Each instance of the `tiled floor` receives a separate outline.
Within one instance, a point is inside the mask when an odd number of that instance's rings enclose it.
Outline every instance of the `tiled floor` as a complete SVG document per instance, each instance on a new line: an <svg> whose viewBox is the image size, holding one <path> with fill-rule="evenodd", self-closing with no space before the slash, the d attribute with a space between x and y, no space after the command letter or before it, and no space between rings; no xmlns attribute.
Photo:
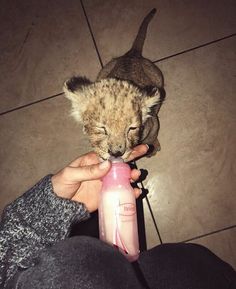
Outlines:
<svg viewBox="0 0 236 289"><path fill-rule="evenodd" d="M236 29L236 1L180 1L152 0L146 1L84 0L82 4L78 1L50 1L11 1L4 0L2 5L0 23L3 33L0 34L0 69L1 73L0 94L0 138L1 142L0 155L1 164L0 209L31 186L41 177L50 172L54 172L74 158L89 149L89 145L81 130L68 115L69 103L61 94L63 81L75 73L85 75L94 80L102 64L128 50L136 33L139 24L145 15L151 8L156 7L158 12L150 25L143 55L157 62L164 74L167 99L160 112L161 128L159 138L162 148L161 152L155 157L139 161L137 166L145 168L150 172L144 184L149 190L148 198L163 242L189 241L205 245L236 268L236 175L235 151L236 137L235 129L236 119L235 79L236 49L236 38L234 34ZM160 243L148 206L144 201L146 229L148 248Z"/></svg>

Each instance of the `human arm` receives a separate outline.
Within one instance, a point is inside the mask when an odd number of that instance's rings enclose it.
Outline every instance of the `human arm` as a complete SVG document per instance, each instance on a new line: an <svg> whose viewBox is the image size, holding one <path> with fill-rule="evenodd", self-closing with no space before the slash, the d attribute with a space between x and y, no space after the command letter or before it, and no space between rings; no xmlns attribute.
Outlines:
<svg viewBox="0 0 236 289"><path fill-rule="evenodd" d="M44 178L28 191L5 208L0 225L0 287L2 288L12 276L16 273L19 268L25 269L31 267L40 250L57 242L66 238L70 232L70 229L74 222L78 222L87 219L91 211L97 210L98 197L101 186L100 178L108 172L111 164L106 162L105 167L101 168L98 157L93 153L89 153L77 159L53 176L49 175ZM147 149L141 146L142 149L134 150L132 157L135 158L145 153ZM133 179L138 179L139 173L134 170L132 176Z"/></svg>
<svg viewBox="0 0 236 289"><path fill-rule="evenodd" d="M5 208L2 215L2 219L0 225L0 289L10 277L14 275L19 268L27 268L33 265L34 259L40 250L51 245L57 241L65 239L68 235L71 227L74 222L78 222L89 218L89 213L84 204L58 197L53 191L51 180L52 175L47 175L32 188Z"/></svg>

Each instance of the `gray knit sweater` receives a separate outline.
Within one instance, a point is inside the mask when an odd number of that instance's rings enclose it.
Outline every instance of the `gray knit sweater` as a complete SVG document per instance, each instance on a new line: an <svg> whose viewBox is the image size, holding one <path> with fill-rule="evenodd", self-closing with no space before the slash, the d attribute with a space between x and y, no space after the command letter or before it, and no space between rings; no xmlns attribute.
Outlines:
<svg viewBox="0 0 236 289"><path fill-rule="evenodd" d="M28 268L33 264L33 260L38 254L40 250L56 242L64 239L68 236L71 227L74 222L78 222L89 218L89 213L83 204L58 197L53 191L51 180L51 175L47 175L32 188L5 208L3 212L0 227L0 288L5 288L9 279L21 268Z"/></svg>

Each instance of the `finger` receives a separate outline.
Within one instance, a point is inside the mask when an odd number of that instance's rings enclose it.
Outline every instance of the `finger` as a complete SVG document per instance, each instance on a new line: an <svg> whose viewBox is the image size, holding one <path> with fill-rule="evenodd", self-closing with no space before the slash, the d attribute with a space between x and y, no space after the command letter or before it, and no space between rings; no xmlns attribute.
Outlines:
<svg viewBox="0 0 236 289"><path fill-rule="evenodd" d="M139 145L133 148L133 149L130 155L127 160L127 161L131 161L146 154L149 148L148 145L142 144L140 145Z"/></svg>
<svg viewBox="0 0 236 289"><path fill-rule="evenodd" d="M111 165L110 161L107 161L97 164L85 166L82 166L78 168L70 167L67 168L67 176L71 181L76 182L86 181L99 179L103 177L107 174L111 167Z"/></svg>
<svg viewBox="0 0 236 289"><path fill-rule="evenodd" d="M137 198L141 195L142 191L140 188L134 188L134 192L135 198Z"/></svg>
<svg viewBox="0 0 236 289"><path fill-rule="evenodd" d="M91 151L91 152L85 154L79 157L73 161L68 165L71 167L79 167L83 165L90 165L99 163L99 159L96 153Z"/></svg>
<svg viewBox="0 0 236 289"><path fill-rule="evenodd" d="M134 182L138 180L141 174L141 171L137 169L133 169L131 172L131 182Z"/></svg>

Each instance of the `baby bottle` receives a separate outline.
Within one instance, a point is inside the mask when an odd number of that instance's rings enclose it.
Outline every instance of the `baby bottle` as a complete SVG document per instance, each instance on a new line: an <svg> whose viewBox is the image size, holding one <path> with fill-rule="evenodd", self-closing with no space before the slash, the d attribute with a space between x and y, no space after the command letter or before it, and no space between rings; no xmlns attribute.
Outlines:
<svg viewBox="0 0 236 289"><path fill-rule="evenodd" d="M117 158L112 160L112 166L108 174L104 177L98 211L99 213L99 231L100 239L118 249L121 253L125 255L128 260L132 262L138 259L139 252L138 230L137 225L136 202L133 190L130 184L131 170L128 164L124 163L122 159Z"/></svg>

